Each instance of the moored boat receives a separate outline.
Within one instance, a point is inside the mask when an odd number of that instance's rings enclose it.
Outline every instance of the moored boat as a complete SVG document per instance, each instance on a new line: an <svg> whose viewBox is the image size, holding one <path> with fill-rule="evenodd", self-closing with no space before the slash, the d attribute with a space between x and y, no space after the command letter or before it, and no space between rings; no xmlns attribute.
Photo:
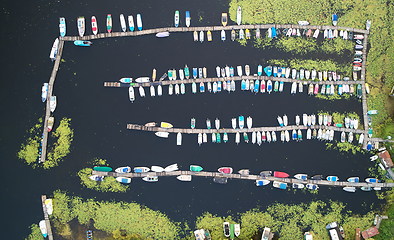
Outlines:
<svg viewBox="0 0 394 240"><path fill-rule="evenodd" d="M175 12L174 19L175 27L178 27L179 25L179 12L177 9Z"/></svg>
<svg viewBox="0 0 394 240"><path fill-rule="evenodd" d="M287 178L290 176L288 174L284 172L274 171L274 176L280 178Z"/></svg>
<svg viewBox="0 0 394 240"><path fill-rule="evenodd" d="M231 174L233 171L234 170L230 167L222 167L218 169L219 172L225 174Z"/></svg>
<svg viewBox="0 0 394 240"><path fill-rule="evenodd" d="M150 170L150 168L146 167L134 167L133 170L135 173L149 172Z"/></svg>
<svg viewBox="0 0 394 240"><path fill-rule="evenodd" d="M287 187L287 183L280 182L276 181L273 182L273 187L281 189L286 189Z"/></svg>
<svg viewBox="0 0 394 240"><path fill-rule="evenodd" d="M112 171L112 168L107 166L96 166L92 169L95 171L108 172Z"/></svg>
<svg viewBox="0 0 394 240"><path fill-rule="evenodd" d="M123 14L120 14L120 18L121 28L123 32L126 32L126 28L127 30L126 26L126 22Z"/></svg>
<svg viewBox="0 0 394 240"><path fill-rule="evenodd" d="M167 31L163 32L160 32L156 34L156 37L161 38L167 37L171 34Z"/></svg>
<svg viewBox="0 0 394 240"><path fill-rule="evenodd" d="M381 181L375 178L367 178L366 177L365 182L374 183L378 183Z"/></svg>
<svg viewBox="0 0 394 240"><path fill-rule="evenodd" d="M147 177L143 177L142 180L148 182L157 182L158 180L158 176L145 176Z"/></svg>
<svg viewBox="0 0 394 240"><path fill-rule="evenodd" d="M64 17L60 17L59 20L59 28L60 34L63 38L66 34L66 22Z"/></svg>
<svg viewBox="0 0 394 240"><path fill-rule="evenodd" d="M179 131L177 134L177 144L178 146L182 145L182 135Z"/></svg>
<svg viewBox="0 0 394 240"><path fill-rule="evenodd" d="M306 180L308 175L306 174L297 174L293 176L297 179L303 180Z"/></svg>
<svg viewBox="0 0 394 240"><path fill-rule="evenodd" d="M131 172L131 168L128 166L124 166L126 167L120 167L116 169L115 168L115 172L120 173L127 173Z"/></svg>
<svg viewBox="0 0 394 240"><path fill-rule="evenodd" d="M327 176L326 180L327 178L327 181L338 181L339 180L337 176Z"/></svg>
<svg viewBox="0 0 394 240"><path fill-rule="evenodd" d="M306 187L311 190L316 190L320 187L318 185L314 184L307 184Z"/></svg>
<svg viewBox="0 0 394 240"><path fill-rule="evenodd" d="M224 222L223 224L224 234L226 237L230 237L230 226L229 222Z"/></svg>
<svg viewBox="0 0 394 240"><path fill-rule="evenodd" d="M137 27L140 32L142 29L142 22L141 15L139 14L137 14Z"/></svg>
<svg viewBox="0 0 394 240"><path fill-rule="evenodd" d="M55 96L51 96L50 99L50 111L53 113L55 111L57 104L57 97Z"/></svg>
<svg viewBox="0 0 394 240"><path fill-rule="evenodd" d="M89 175L89 179L90 179L94 181L103 181L104 180L104 176L95 175L91 175L90 177Z"/></svg>
<svg viewBox="0 0 394 240"><path fill-rule="evenodd" d="M74 45L79 46L91 46L92 44L92 42L90 41L76 40L74 41Z"/></svg>
<svg viewBox="0 0 394 240"><path fill-rule="evenodd" d="M116 177L116 181L118 181L118 182L127 184L131 183L132 179L127 177Z"/></svg>
<svg viewBox="0 0 394 240"><path fill-rule="evenodd" d="M228 13L222 13L221 21L223 26L226 27L228 21L227 14Z"/></svg>
<svg viewBox="0 0 394 240"><path fill-rule="evenodd" d="M349 182L357 182L355 183L359 182L359 177L350 177L346 180Z"/></svg>
<svg viewBox="0 0 394 240"><path fill-rule="evenodd" d="M112 29L112 18L111 14L107 14L107 22L106 20L107 32L110 33L111 33Z"/></svg>
<svg viewBox="0 0 394 240"><path fill-rule="evenodd" d="M46 198L45 203L44 201L47 211L48 215L52 215L53 211L53 203L51 198L47 199Z"/></svg>
<svg viewBox="0 0 394 240"><path fill-rule="evenodd" d="M343 187L343 190L347 192L355 192L356 190L356 188L354 187Z"/></svg>
<svg viewBox="0 0 394 240"><path fill-rule="evenodd" d="M41 98L42 96L42 102L45 102L47 98L48 92L48 83L44 83L42 89L42 93Z"/></svg>
<svg viewBox="0 0 394 240"><path fill-rule="evenodd" d="M155 135L162 138L168 138L169 134L168 132L155 132Z"/></svg>
<svg viewBox="0 0 394 240"><path fill-rule="evenodd" d="M181 181L191 181L192 180L192 176L190 175L181 175L177 176L177 179Z"/></svg>
<svg viewBox="0 0 394 240"><path fill-rule="evenodd" d="M41 220L39 223L39 227L42 234L45 239L47 236L47 231L46 224L45 220Z"/></svg>
<svg viewBox="0 0 394 240"><path fill-rule="evenodd" d="M133 33L134 29L134 22L133 17L134 16L130 15L128 17L129 28L131 32L132 31Z"/></svg>
<svg viewBox="0 0 394 240"><path fill-rule="evenodd" d="M50 59L53 61L55 61L57 56L58 48L59 44L59 40L60 39L56 38L51 49L50 55Z"/></svg>
<svg viewBox="0 0 394 240"><path fill-rule="evenodd" d="M165 122L161 122L160 127L163 128L171 128L174 126L172 124Z"/></svg>
<svg viewBox="0 0 394 240"><path fill-rule="evenodd" d="M191 19L189 11L186 11L186 26L189 27L190 27Z"/></svg>
<svg viewBox="0 0 394 240"><path fill-rule="evenodd" d="M80 37L83 37L85 32L85 18L83 17L78 17L77 22L78 32Z"/></svg>
<svg viewBox="0 0 394 240"><path fill-rule="evenodd" d="M204 169L200 166L196 165L190 165L190 171L199 172L203 170Z"/></svg>

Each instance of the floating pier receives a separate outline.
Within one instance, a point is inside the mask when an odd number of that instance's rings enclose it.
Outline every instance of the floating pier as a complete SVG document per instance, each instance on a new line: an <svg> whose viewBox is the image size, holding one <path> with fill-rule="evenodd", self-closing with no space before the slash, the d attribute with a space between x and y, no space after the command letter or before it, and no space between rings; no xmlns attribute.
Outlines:
<svg viewBox="0 0 394 240"><path fill-rule="evenodd" d="M148 127L143 125L133 124L127 124L127 129L134 130L148 131L157 132L182 133L190 134L209 133L234 133L234 134L238 132L243 133L243 132L272 131L279 132L289 130L287 131L291 131L294 129L307 130L308 128L313 129L327 129L342 132L342 131L347 132L352 132L356 134L360 134L366 132L363 130L354 129L346 128L341 128L333 126L316 125L307 127L303 125L291 125L280 127L281 126L273 127L255 127L248 129L249 128L238 129L240 128L235 129L231 128L223 129L225 128L215 129L217 128L211 129L192 129L170 128L152 127Z"/></svg>
<svg viewBox="0 0 394 240"><path fill-rule="evenodd" d="M337 26L330 26L310 25L276 24L257 24L255 25L229 25L225 27L223 26L212 26L190 27L169 27L150 29L138 31L133 31L104 33L100 33L96 35L88 35L83 37L77 36L70 36L60 37L59 39L64 41L87 40L101 39L106 38L117 37L121 37L138 36L154 34L161 32L191 32L198 31L196 32L205 31L219 31L223 30L227 31L245 29L253 30L254 29L262 29L262 30L274 27L278 29L290 28L303 29L317 29L321 30L330 29L345 30L367 35L370 31L368 30Z"/></svg>
<svg viewBox="0 0 394 240"><path fill-rule="evenodd" d="M47 230L47 235L49 240L53 240L53 236L50 223L49 218L47 211L47 206L46 208L45 202L47 198L46 199L46 195L42 195L41 197L43 210L44 216L45 221Z"/></svg>
<svg viewBox="0 0 394 240"><path fill-rule="evenodd" d="M59 43L57 55L54 64L51 76L48 85L48 90L46 104L46 112L44 122L43 136L42 143L41 157L40 162L45 162L46 158L47 141L48 137L48 120L51 114L50 107L50 98L52 95L54 84L59 67L60 62L62 54L64 43L65 42L60 40Z"/></svg>
<svg viewBox="0 0 394 240"><path fill-rule="evenodd" d="M264 81L270 80L274 83L276 81L280 82L281 81L285 83L292 83L294 82L298 83L300 82L310 84L310 83L315 84L323 85L324 84L331 84L335 85L344 84L361 84L364 82L360 81L315 81L303 79L304 80L297 80L297 79L268 76L251 76L253 75L245 76L247 75L241 77L237 76L231 77L209 78L203 78L176 80L157 81L153 82L143 83L133 83L135 87L143 86L144 87L148 87L152 85L159 85L182 84L182 83L187 84L205 82L203 83L210 82L224 81L228 81L255 80L255 79L262 80L266 80ZM129 87L131 83L123 83L119 82L104 82L104 87ZM226 91L223 88L222 91ZM259 91L260 94L260 88ZM298 85L297 88L298 90Z"/></svg>
<svg viewBox="0 0 394 240"><path fill-rule="evenodd" d="M374 183L360 182L356 183L352 182L337 181L317 180L303 180L292 178L279 178L270 176L266 177L262 177L259 175L252 175L230 174L225 174L218 172L207 172L203 171L199 172L191 171L183 171L161 172L130 173L105 172L97 171L92 171L92 175L106 176L119 177L138 178L142 178L148 176L156 176L160 177L169 176L190 175L198 177L228 178L232 179L255 180L263 180L277 181L292 184L292 183L311 184L331 186L340 187L380 187L394 187L394 183Z"/></svg>

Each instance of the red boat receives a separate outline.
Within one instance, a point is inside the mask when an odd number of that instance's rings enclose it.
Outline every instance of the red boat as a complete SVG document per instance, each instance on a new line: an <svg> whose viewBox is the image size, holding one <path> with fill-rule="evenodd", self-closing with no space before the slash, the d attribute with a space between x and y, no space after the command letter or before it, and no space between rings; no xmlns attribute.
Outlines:
<svg viewBox="0 0 394 240"><path fill-rule="evenodd" d="M274 177L283 178L288 178L289 176L287 173L283 172L274 171Z"/></svg>
<svg viewBox="0 0 394 240"><path fill-rule="evenodd" d="M318 93L319 89L319 85L317 84L315 84L314 93L316 96Z"/></svg>
<svg viewBox="0 0 394 240"><path fill-rule="evenodd" d="M222 167L218 169L218 171L224 174L231 174L233 171L234 170L230 167Z"/></svg>

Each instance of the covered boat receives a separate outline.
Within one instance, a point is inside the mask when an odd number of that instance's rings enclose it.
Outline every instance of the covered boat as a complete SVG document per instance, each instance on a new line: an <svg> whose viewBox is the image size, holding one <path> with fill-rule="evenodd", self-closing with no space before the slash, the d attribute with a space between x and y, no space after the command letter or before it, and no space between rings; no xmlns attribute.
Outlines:
<svg viewBox="0 0 394 240"><path fill-rule="evenodd" d="M281 189L286 189L287 187L287 183L280 182L276 181L273 182L273 187Z"/></svg>
<svg viewBox="0 0 394 240"><path fill-rule="evenodd" d="M230 167L222 167L218 169L218 171L224 174L231 174L233 171L234 170Z"/></svg>

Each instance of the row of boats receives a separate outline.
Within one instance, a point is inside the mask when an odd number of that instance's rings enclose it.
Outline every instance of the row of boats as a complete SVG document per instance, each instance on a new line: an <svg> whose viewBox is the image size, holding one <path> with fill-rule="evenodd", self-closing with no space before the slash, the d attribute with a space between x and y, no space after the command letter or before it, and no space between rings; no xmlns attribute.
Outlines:
<svg viewBox="0 0 394 240"><path fill-rule="evenodd" d="M46 210L48 214L48 215L52 215L53 211L53 206L52 199L46 199L44 203ZM44 238L46 238L48 234L47 233L47 229L45 220L41 220L39 223L39 227L42 234Z"/></svg>
<svg viewBox="0 0 394 240"><path fill-rule="evenodd" d="M79 36L82 37L84 36L86 30L85 17L81 16L77 18L77 25ZM59 20L59 29L61 37L65 37L66 35L66 21L64 17L60 17ZM97 35L99 31L96 17L92 15L91 20L91 28L93 35ZM106 31L111 34L113 26L112 17L112 15L111 14L107 14L106 21ZM122 13L119 17L120 18L120 22L122 31L125 32L127 31L127 27L125 17ZM134 27L135 28L133 15L129 15L127 19L129 28L130 31L134 31ZM137 14L137 27L140 32L142 29L142 19L140 14Z"/></svg>
<svg viewBox="0 0 394 240"><path fill-rule="evenodd" d="M258 175L262 178L255 181L256 186L263 186L267 185L272 181L265 179L268 177L273 176L277 178L288 178L290 175L284 172L276 171L263 171ZM155 173L177 171L179 166L175 163L164 168L159 166L152 166L151 168L145 167L134 167L133 171L136 173L142 173L151 171ZM217 171L223 174L221 177L216 177L212 180L217 183L223 184L227 183L227 179L226 175L233 173L233 168L229 167L220 167ZM300 189L305 188L313 190L316 190L320 187L316 184L311 184L293 183L292 188ZM273 181L273 187L281 189L287 189L287 182ZM131 169L129 166L116 168L115 172L120 173L130 173ZM142 178L144 181L151 182L158 182L158 176L150 175ZM112 168L104 166L97 166L93 168L96 171L103 171L107 172L112 171ZM180 175L176 178L181 181L192 181L192 175ZM130 183L132 178L125 177L117 177L116 180L122 183ZM201 172L203 168L197 165L190 165L190 171L195 172ZM308 180L308 174L295 174L294 178L301 180ZM364 182L371 183L379 183L381 180L374 178L366 178ZM89 178L95 181L102 181L105 177L96 175L93 175ZM339 177L331 175L324 178L328 181L339 181ZM346 181L356 183L360 182L359 177L349 177ZM250 175L250 169L242 169L237 172L242 175ZM312 180L324 180L323 175L315 175L309 178ZM355 192L356 188L354 187L344 187L343 190L350 192ZM366 191L371 191L372 187L362 187L361 190ZM374 190L380 190L380 188L375 187Z"/></svg>

